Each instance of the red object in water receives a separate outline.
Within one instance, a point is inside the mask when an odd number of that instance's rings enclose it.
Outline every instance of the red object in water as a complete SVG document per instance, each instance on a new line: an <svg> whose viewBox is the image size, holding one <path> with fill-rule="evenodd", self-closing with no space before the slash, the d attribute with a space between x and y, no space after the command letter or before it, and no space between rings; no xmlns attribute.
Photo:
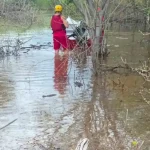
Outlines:
<svg viewBox="0 0 150 150"><path fill-rule="evenodd" d="M80 44L79 46L77 42L75 39L68 39L68 49L71 50L75 49L76 48L80 48ZM87 47L91 47L91 40L89 38L87 41Z"/></svg>
<svg viewBox="0 0 150 150"><path fill-rule="evenodd" d="M54 61L54 86L57 91L61 94L63 95L64 94L66 89L67 83L68 73L67 75L68 69L68 56L66 55L62 57L58 54L55 54Z"/></svg>
<svg viewBox="0 0 150 150"><path fill-rule="evenodd" d="M99 6L97 9L97 12L100 12L101 10L101 8Z"/></svg>
<svg viewBox="0 0 150 150"><path fill-rule="evenodd" d="M73 50L77 45L77 43L75 39L68 39L68 48L69 50Z"/></svg>

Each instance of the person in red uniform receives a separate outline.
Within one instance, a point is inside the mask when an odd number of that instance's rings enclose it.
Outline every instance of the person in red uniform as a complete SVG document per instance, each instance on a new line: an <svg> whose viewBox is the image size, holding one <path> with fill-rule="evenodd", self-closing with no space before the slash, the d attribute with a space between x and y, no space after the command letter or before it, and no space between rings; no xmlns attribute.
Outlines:
<svg viewBox="0 0 150 150"><path fill-rule="evenodd" d="M66 49L67 50L68 50L67 37L66 32L66 28L70 27L69 26L68 22L67 21L63 15L62 16L62 11L63 9L61 5L56 5L55 8L55 13L52 17L51 22L50 20L50 25L52 29L53 33L53 38L54 48L55 52L59 52L60 48L61 46L65 52Z"/></svg>

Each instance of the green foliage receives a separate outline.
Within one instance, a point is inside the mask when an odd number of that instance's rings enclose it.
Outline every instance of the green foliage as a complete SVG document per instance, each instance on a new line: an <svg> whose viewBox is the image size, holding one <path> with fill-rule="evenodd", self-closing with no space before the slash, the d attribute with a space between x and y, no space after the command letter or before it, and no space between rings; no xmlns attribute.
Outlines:
<svg viewBox="0 0 150 150"><path fill-rule="evenodd" d="M38 8L42 9L46 9L50 7L51 1L52 0L31 0Z"/></svg>
<svg viewBox="0 0 150 150"><path fill-rule="evenodd" d="M81 15L77 8L73 3L69 3L68 5L63 5L64 9L64 12L63 12L67 18L68 15L69 16L75 19L80 20L82 19Z"/></svg>
<svg viewBox="0 0 150 150"><path fill-rule="evenodd" d="M148 15L150 15L150 7L147 12L148 12Z"/></svg>
<svg viewBox="0 0 150 150"><path fill-rule="evenodd" d="M68 4L72 2L72 0L61 0L59 1L63 4L69 5Z"/></svg>
<svg viewBox="0 0 150 150"><path fill-rule="evenodd" d="M68 5L73 1L71 0L56 0L58 1L54 0L30 0L35 4L37 4L35 5L39 7L39 8L43 9L46 8L44 9L48 8L53 7L57 4Z"/></svg>

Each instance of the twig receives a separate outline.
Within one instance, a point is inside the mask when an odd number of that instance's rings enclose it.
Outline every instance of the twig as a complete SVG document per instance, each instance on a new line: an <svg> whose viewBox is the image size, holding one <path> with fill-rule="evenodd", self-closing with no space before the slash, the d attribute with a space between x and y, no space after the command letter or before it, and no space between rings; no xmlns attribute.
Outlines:
<svg viewBox="0 0 150 150"><path fill-rule="evenodd" d="M48 148L47 148L41 144L39 143L37 143L38 147L42 150L48 150Z"/></svg>
<svg viewBox="0 0 150 150"><path fill-rule="evenodd" d="M141 96L145 102L149 105L150 105L150 101L147 100L143 95L141 91L139 92L141 95Z"/></svg>
<svg viewBox="0 0 150 150"><path fill-rule="evenodd" d="M85 138L79 141L75 150L87 150L89 143L89 139Z"/></svg>
<svg viewBox="0 0 150 150"><path fill-rule="evenodd" d="M140 150L144 143L144 142L143 140L139 147L139 150Z"/></svg>
<svg viewBox="0 0 150 150"><path fill-rule="evenodd" d="M5 128L13 123L17 120L19 119L16 119L14 120L2 127L0 129L1 130Z"/></svg>
<svg viewBox="0 0 150 150"><path fill-rule="evenodd" d="M143 32L139 30L140 33L145 36L150 35L150 33L146 33L144 34Z"/></svg>
<svg viewBox="0 0 150 150"><path fill-rule="evenodd" d="M128 117L128 110L127 108L126 117L125 124L124 128L126 128Z"/></svg>
<svg viewBox="0 0 150 150"><path fill-rule="evenodd" d="M124 69L130 69L128 67L120 65L116 66L109 66L105 69L102 70L105 71L115 71L113 70L121 68Z"/></svg>

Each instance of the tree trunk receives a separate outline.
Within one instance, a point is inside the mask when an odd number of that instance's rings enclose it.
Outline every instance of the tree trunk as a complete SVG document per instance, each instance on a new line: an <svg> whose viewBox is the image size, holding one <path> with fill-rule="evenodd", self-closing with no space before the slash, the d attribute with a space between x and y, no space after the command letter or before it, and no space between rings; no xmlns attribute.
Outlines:
<svg viewBox="0 0 150 150"><path fill-rule="evenodd" d="M77 7L81 13L84 17L85 21L89 28L89 32L92 43L93 55L94 59L100 54L102 56L104 56L107 52L104 47L104 36L102 39L102 27L104 31L105 30L106 18L106 14L109 4L110 0L99 0L95 1L89 0L85 0L81 1L77 0L73 0L74 3ZM102 11L97 11L100 6L101 10ZM103 16L105 19L105 21L103 21Z"/></svg>
<svg viewBox="0 0 150 150"><path fill-rule="evenodd" d="M3 16L5 9L5 1L7 0L3 0L2 11L3 12L1 12Z"/></svg>

